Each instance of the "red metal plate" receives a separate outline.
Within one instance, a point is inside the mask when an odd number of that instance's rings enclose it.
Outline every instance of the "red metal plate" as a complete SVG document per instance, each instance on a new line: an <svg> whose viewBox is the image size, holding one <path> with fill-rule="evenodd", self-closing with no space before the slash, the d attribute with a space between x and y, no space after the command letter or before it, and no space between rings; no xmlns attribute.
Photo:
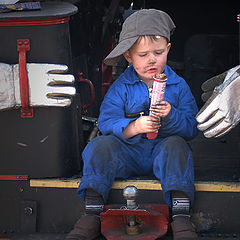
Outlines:
<svg viewBox="0 0 240 240"><path fill-rule="evenodd" d="M0 175L0 180L28 180L28 175Z"/></svg>
<svg viewBox="0 0 240 240"><path fill-rule="evenodd" d="M101 230L104 237L108 240L125 240L129 239L138 240L150 240L159 238L166 234L168 229L169 217L169 209L167 205L151 204L146 205L140 205L137 210L121 209L121 206L118 207L114 206L105 206L106 211L100 215L101 219L101 225L102 229ZM138 224L140 231L137 235L128 235L126 231L126 227L129 221L129 216L132 215L136 216L136 220Z"/></svg>

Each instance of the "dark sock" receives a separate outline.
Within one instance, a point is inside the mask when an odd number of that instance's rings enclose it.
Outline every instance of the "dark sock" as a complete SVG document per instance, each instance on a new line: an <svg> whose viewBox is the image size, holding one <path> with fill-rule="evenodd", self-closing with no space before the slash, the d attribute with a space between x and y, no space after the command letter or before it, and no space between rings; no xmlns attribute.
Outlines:
<svg viewBox="0 0 240 240"><path fill-rule="evenodd" d="M85 202L85 211L87 215L99 215L102 211L103 213L104 203L103 199L101 195L92 189L90 188L88 189L86 189Z"/></svg>
<svg viewBox="0 0 240 240"><path fill-rule="evenodd" d="M177 217L191 218L190 217L190 200L185 193L184 193L180 191L172 191L171 195L172 197L172 217L173 219Z"/></svg>

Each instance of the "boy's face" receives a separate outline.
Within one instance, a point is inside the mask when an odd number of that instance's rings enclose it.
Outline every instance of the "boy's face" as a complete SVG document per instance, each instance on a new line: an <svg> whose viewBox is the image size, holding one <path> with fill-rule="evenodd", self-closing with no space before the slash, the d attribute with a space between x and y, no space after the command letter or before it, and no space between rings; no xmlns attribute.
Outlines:
<svg viewBox="0 0 240 240"><path fill-rule="evenodd" d="M129 49L129 50L124 53L124 56L129 63L132 63L137 73L141 80L152 80L152 79L157 72L161 72L162 73L165 67L167 60L167 56L171 46L164 37L160 37L154 40L153 40L148 37L144 37L140 39Z"/></svg>

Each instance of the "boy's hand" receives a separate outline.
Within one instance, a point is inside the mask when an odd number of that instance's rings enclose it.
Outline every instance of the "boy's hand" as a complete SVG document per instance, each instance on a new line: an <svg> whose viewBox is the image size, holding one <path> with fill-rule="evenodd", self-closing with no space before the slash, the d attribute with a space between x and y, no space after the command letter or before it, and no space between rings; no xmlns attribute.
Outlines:
<svg viewBox="0 0 240 240"><path fill-rule="evenodd" d="M158 131L159 128L161 127L160 120L159 118L152 116L142 116L135 120L135 126L139 135L141 133L146 133Z"/></svg>
<svg viewBox="0 0 240 240"><path fill-rule="evenodd" d="M155 116L157 118L166 117L169 113L171 109L171 104L166 101L162 101L160 102L155 105L151 106L150 110L153 116Z"/></svg>
<svg viewBox="0 0 240 240"><path fill-rule="evenodd" d="M158 131L161 126L160 122L160 118L157 118L153 116L142 116L140 117L134 121L131 122L126 128L123 132L124 137L127 139L139 134L144 133L149 133L153 132Z"/></svg>

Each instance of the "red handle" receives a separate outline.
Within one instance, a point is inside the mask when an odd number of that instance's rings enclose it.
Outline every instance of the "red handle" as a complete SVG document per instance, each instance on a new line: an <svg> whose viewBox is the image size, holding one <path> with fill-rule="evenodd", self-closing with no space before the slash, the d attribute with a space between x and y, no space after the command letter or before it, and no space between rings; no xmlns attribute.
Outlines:
<svg viewBox="0 0 240 240"><path fill-rule="evenodd" d="M28 39L17 39L17 50L19 53L19 73L20 89L21 101L22 105L21 112L21 117L24 118L33 118L33 108L29 106L29 89L28 78L26 62L26 51L29 51L30 49L30 40Z"/></svg>
<svg viewBox="0 0 240 240"><path fill-rule="evenodd" d="M93 83L89 80L85 78L82 77L83 75L82 71L80 74L79 72L79 77L78 81L80 82L84 82L88 84L90 88L91 98L90 103L83 105L82 109L82 113L84 116L87 112L87 108L91 106L94 102L95 98L95 91Z"/></svg>

